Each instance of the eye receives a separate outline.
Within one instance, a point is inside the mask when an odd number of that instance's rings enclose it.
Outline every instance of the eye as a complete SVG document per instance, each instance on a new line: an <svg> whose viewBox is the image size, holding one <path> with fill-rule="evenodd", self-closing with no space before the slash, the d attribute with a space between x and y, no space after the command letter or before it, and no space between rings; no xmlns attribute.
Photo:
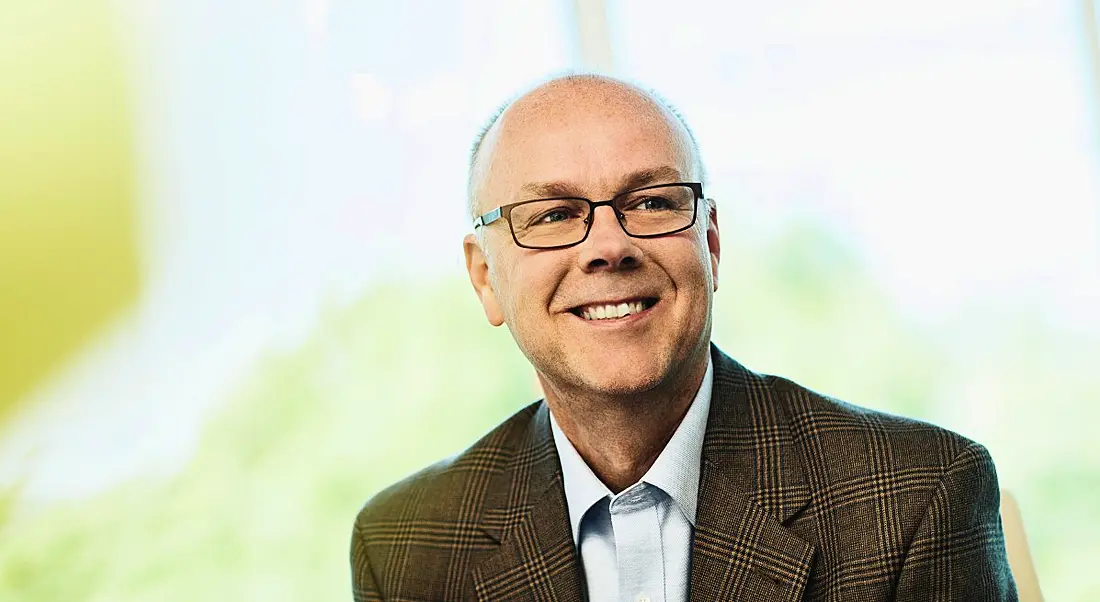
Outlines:
<svg viewBox="0 0 1100 602"><path fill-rule="evenodd" d="M556 225L581 217L581 209L567 204L559 204L533 213L528 219L524 220L524 222L528 228L541 226ZM534 210L538 207L532 207Z"/></svg>
<svg viewBox="0 0 1100 602"><path fill-rule="evenodd" d="M559 208L544 213L537 219L537 223L544 224L559 222L567 220L571 217L569 210L563 208Z"/></svg>
<svg viewBox="0 0 1100 602"><path fill-rule="evenodd" d="M652 211L665 211L673 208L674 204L667 198L660 196L646 196L635 199L626 209L629 210Z"/></svg>

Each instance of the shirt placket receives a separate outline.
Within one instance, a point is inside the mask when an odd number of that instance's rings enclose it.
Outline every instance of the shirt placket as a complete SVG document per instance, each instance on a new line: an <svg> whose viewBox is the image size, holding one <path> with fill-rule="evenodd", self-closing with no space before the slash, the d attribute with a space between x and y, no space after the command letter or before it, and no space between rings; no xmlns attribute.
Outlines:
<svg viewBox="0 0 1100 602"><path fill-rule="evenodd" d="M624 602L665 602L664 579L664 564L659 517L657 509L657 499L651 486L645 483L639 483L622 492L612 500L609 508L614 533L619 579L619 601Z"/></svg>

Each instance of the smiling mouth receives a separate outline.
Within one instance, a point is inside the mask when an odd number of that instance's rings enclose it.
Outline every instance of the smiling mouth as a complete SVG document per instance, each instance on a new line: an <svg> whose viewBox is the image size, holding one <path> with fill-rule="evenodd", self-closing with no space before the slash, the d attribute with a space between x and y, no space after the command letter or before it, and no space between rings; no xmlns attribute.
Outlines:
<svg viewBox="0 0 1100 602"><path fill-rule="evenodd" d="M583 319L592 321L620 319L631 315L640 313L653 307L658 302L658 298L643 298L615 303L602 303L579 306L568 310L573 314Z"/></svg>

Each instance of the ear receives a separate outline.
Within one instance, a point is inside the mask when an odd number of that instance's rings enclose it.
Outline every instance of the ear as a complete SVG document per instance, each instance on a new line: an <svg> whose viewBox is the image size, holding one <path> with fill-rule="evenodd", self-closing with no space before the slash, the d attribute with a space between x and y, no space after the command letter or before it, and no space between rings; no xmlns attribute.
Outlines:
<svg viewBox="0 0 1100 602"><path fill-rule="evenodd" d="M467 270L472 285L482 305L487 319L492 326L500 326L505 322L489 278L489 269L485 255L476 237L472 234L468 234L464 239L463 244Z"/></svg>
<svg viewBox="0 0 1100 602"><path fill-rule="evenodd" d="M711 264L714 287L715 292L718 288L718 271L720 256L720 244L718 218L716 204L711 200L707 198L708 212L708 222L706 234L707 243Z"/></svg>

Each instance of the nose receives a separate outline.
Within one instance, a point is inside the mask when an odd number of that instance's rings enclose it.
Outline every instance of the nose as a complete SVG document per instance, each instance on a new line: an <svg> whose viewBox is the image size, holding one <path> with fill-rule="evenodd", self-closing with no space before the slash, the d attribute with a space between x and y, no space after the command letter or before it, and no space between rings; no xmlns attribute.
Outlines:
<svg viewBox="0 0 1100 602"><path fill-rule="evenodd" d="M579 245L578 261L585 272L630 270L640 265L643 255L641 251L635 244L635 240L626 234L619 222L613 208L609 206L596 207L590 218L592 222L590 231L585 241Z"/></svg>

